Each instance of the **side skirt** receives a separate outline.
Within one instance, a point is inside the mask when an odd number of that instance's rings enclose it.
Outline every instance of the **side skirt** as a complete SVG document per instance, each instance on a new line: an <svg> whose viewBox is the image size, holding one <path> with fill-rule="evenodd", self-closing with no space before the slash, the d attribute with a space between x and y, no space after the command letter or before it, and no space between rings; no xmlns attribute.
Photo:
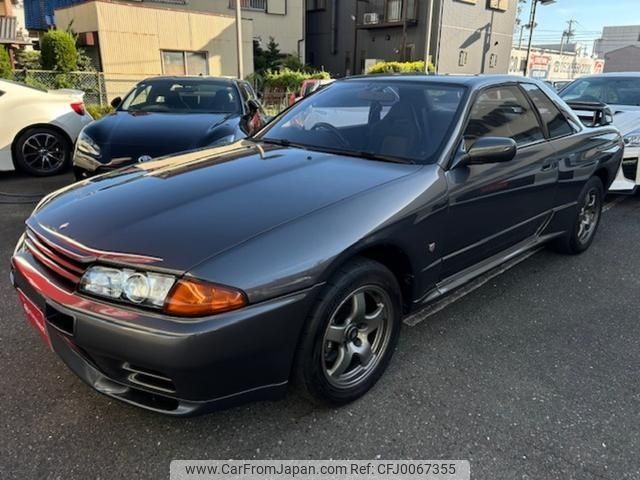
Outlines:
<svg viewBox="0 0 640 480"><path fill-rule="evenodd" d="M543 235L536 235L521 242L500 253L488 258L477 264L467 268L441 281L423 297L414 303L415 311L404 318L404 323L411 325L418 323L427 315L440 309L436 302L455 295L454 291L466 285L468 286L459 292L461 296L485 283L506 270L529 257L528 253L537 249L543 244L553 239L563 235L563 232Z"/></svg>

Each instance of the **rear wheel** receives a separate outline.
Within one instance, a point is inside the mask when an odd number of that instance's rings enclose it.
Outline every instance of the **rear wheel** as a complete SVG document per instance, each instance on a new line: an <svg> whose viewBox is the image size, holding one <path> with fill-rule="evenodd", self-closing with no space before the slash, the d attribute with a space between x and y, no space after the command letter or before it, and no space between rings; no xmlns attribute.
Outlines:
<svg viewBox="0 0 640 480"><path fill-rule="evenodd" d="M604 188L601 180L597 177L592 177L585 186L578 201L577 213L571 230L563 237L552 243L552 248L563 253L574 254L578 254L583 252L588 249L594 238L601 219L604 195Z"/></svg>
<svg viewBox="0 0 640 480"><path fill-rule="evenodd" d="M69 167L71 159L71 143L63 134L56 130L45 127L34 127L25 131L16 139L14 149L16 167L26 173L36 176L45 176L54 175L63 172Z"/></svg>
<svg viewBox="0 0 640 480"><path fill-rule="evenodd" d="M350 402L365 394L378 380L388 365L396 345L401 323L401 299L399 286L393 274L381 264L367 259L357 259L344 266L328 284L313 312L302 338L297 355L295 370L296 382L306 395L313 400L336 405Z"/></svg>

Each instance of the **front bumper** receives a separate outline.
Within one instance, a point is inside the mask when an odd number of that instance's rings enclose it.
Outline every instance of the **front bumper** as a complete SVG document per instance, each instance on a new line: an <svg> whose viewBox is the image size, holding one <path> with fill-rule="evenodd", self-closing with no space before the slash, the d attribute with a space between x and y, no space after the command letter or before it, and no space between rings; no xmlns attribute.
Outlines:
<svg viewBox="0 0 640 480"><path fill-rule="evenodd" d="M625 148L625 151L622 163L614 181L610 187L609 191L613 193L623 193L634 194L640 182L640 148Z"/></svg>
<svg viewBox="0 0 640 480"><path fill-rule="evenodd" d="M316 287L308 290L197 321L180 321L161 315L103 302L79 295L56 283L27 251L16 253L12 260L12 275L14 286L22 291L45 315L45 324L54 350L72 371L88 384L105 395L151 410L178 416L196 414L228 407L246 401L281 397L285 391L299 335Z"/></svg>

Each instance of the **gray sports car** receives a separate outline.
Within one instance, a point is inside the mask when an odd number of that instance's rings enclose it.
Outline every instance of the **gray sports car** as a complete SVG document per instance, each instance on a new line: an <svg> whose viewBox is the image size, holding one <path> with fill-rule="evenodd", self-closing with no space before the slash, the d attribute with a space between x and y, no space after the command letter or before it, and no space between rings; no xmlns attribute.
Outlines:
<svg viewBox="0 0 640 480"><path fill-rule="evenodd" d="M35 209L12 257L13 281L28 318L49 345L78 376L101 393L142 407L176 416L224 407L238 402L282 395L290 381L315 400L338 405L359 398L377 382L391 359L404 317L414 314L436 299L525 250L544 244L570 254L582 253L592 242L600 221L604 194L620 165L624 145L618 130L608 125L585 126L549 87L530 79L509 77L380 76L340 80L291 107L251 139L121 169L79 183L49 195Z"/></svg>

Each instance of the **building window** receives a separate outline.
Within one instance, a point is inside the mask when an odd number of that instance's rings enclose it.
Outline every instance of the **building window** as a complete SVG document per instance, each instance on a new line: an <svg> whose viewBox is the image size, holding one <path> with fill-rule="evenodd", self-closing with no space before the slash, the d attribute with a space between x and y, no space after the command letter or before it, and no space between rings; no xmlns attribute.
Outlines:
<svg viewBox="0 0 640 480"><path fill-rule="evenodd" d="M497 65L498 59L498 55L496 54L491 54L490 56L489 63L489 67L491 68L495 68Z"/></svg>
<svg viewBox="0 0 640 480"><path fill-rule="evenodd" d="M307 5L306 7L307 11L314 11L325 10L326 8L326 0L307 0Z"/></svg>
<svg viewBox="0 0 640 480"><path fill-rule="evenodd" d="M463 50L462 49L459 53L459 60L458 65L462 67L466 65L468 56L467 51Z"/></svg>
<svg viewBox="0 0 640 480"><path fill-rule="evenodd" d="M509 0L486 0L488 1L487 8L503 11L505 11L509 9Z"/></svg>
<svg viewBox="0 0 640 480"><path fill-rule="evenodd" d="M184 75L203 76L209 74L207 52L173 51L161 51L162 59L162 70L165 75Z"/></svg>
<svg viewBox="0 0 640 480"><path fill-rule="evenodd" d="M267 0L240 0L241 9L250 10L255 10L266 11L267 7ZM236 9L236 0L229 0L229 8Z"/></svg>

